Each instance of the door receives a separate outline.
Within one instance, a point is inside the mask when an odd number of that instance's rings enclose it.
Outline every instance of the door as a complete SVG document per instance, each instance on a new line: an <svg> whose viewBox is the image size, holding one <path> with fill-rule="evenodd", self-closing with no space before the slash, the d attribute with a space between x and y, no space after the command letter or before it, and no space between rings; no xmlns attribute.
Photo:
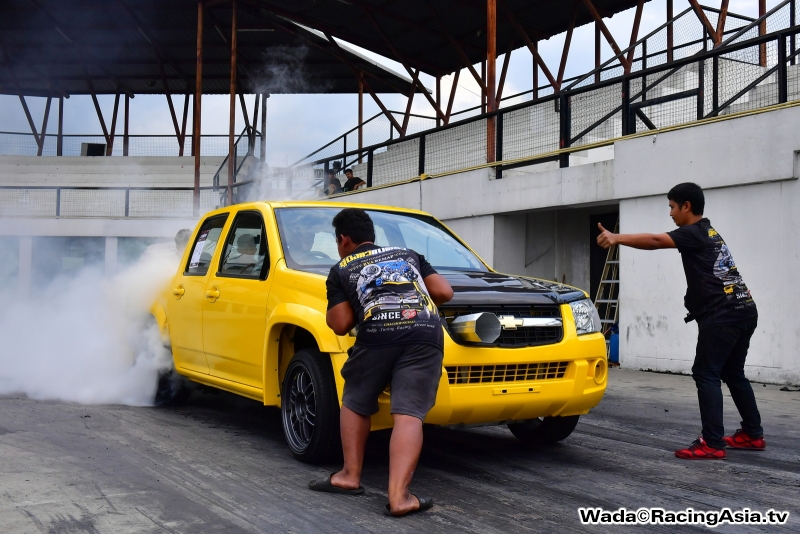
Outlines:
<svg viewBox="0 0 800 534"><path fill-rule="evenodd" d="M270 287L268 247L262 214L256 211L244 211L238 213L226 237L223 251L217 264L217 270L209 276L203 306L203 344L211 375L263 390L263 370L268 296Z"/></svg>
<svg viewBox="0 0 800 534"><path fill-rule="evenodd" d="M209 367L204 353L202 329L202 307L204 302L209 269L215 254L228 214L208 218L203 224L195 240L192 251L184 270L173 279L172 296L168 304L168 323L174 360L177 367L205 374L209 374Z"/></svg>

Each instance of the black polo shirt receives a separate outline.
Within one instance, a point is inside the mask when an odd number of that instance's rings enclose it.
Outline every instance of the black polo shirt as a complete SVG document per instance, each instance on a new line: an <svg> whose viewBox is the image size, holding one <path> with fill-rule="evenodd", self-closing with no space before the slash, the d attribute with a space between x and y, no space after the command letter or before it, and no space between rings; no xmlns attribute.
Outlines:
<svg viewBox="0 0 800 534"><path fill-rule="evenodd" d="M735 323L757 317L756 305L736 266L730 251L722 238L711 225L709 219L704 218L696 223L684 226L667 233L673 240L681 256L687 282L687 290L684 300L688 312L687 322L696 319L700 328Z"/></svg>
<svg viewBox="0 0 800 534"><path fill-rule="evenodd" d="M396 247L381 247L371 244L365 244L356 248L351 255L343 259L331 268L326 284L329 309L343 302L349 302L354 311L357 322L357 344L371 347L410 344L430 344L441 348L443 344L443 331L437 310L422 279L437 273L423 257L412 250Z"/></svg>

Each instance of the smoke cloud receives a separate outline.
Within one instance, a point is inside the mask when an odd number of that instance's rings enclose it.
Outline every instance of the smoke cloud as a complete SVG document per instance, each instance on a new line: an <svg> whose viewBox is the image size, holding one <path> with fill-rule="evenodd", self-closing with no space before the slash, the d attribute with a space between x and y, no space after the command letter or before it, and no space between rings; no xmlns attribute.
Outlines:
<svg viewBox="0 0 800 534"><path fill-rule="evenodd" d="M105 404L150 405L153 401L159 371L171 366L171 354L162 345L159 332L149 315L149 308L162 288L166 287L177 263L174 247L170 244L149 246L140 260L113 276L106 277L96 268L85 268L73 277L60 277L28 298L18 298L2 307L0 314L0 394L24 394L33 399L70 401L86 404Z"/></svg>

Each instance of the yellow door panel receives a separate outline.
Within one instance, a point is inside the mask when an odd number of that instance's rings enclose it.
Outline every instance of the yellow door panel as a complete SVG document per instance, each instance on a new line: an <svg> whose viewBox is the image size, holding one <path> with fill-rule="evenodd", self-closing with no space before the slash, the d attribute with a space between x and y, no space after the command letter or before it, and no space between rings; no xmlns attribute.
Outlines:
<svg viewBox="0 0 800 534"><path fill-rule="evenodd" d="M254 211L238 212L225 241L225 246L218 263L219 267L209 278L204 295L203 308L203 344L211 375L223 379L258 388L263 388L263 370L268 296L271 284L266 236L261 213Z"/></svg>
<svg viewBox="0 0 800 534"><path fill-rule="evenodd" d="M188 264L184 266L185 270L174 277L170 296L167 303L170 338L175 365L180 368L207 374L209 369L203 346L203 333L202 315L209 269L216 252L218 242L228 215L211 217L204 221L196 236Z"/></svg>

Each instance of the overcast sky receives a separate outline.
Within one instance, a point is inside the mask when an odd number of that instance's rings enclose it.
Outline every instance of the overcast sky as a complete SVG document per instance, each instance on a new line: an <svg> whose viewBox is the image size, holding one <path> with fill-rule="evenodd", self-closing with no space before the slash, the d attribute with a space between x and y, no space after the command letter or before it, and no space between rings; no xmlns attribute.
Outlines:
<svg viewBox="0 0 800 534"><path fill-rule="evenodd" d="M357 121L357 95L272 95L268 101L268 163L280 166L293 162L355 126ZM165 95L139 95L131 101L130 134L174 134ZM64 134L102 134L90 96L75 95L64 102ZM593 69L594 58L594 29L592 24L575 29L565 77L580 75ZM504 96L530 90L532 82L532 58L525 47L512 52ZM203 96L202 134L226 134L229 108L227 95ZM30 132L27 120L16 96L0 95L0 131ZM466 69L460 75L454 111L480 104L478 85ZM639 36L643 36L665 22L666 0L653 0L645 3ZM620 47L627 47L635 9L631 9L605 21ZM539 51L551 71L557 73L564 41L564 34L539 43ZM758 0L731 0L729 9L733 12L755 17L758 11ZM32 97L27 100L38 129L43 114L45 99ZM393 110L405 110L406 100L402 95L379 95L387 107ZM413 112L433 116L433 111L425 98L417 94L413 104ZM107 125L112 113L114 96L98 96ZM364 97L365 119L381 110L368 94ZM361 50L398 72L404 72L403 67L395 61ZM452 77L444 77L442 81L443 102L449 94ZM56 132L57 110L52 110L48 133ZM675 15L689 7L689 2L675 0ZM607 43L603 40L603 61L614 55ZM435 83L432 77L421 75L425 87L433 89ZM245 126L237 104L237 132ZM175 97L176 112L180 113L183 97ZM767 0L768 9L778 4L779 0ZM253 96L247 96L247 104L251 114ZM118 119L117 132L122 133L122 122ZM708 5L717 5L716 0L707 0ZM540 73L540 84L548 83ZM498 77L502 59L502 55L498 60ZM191 131L191 114L187 131Z"/></svg>

